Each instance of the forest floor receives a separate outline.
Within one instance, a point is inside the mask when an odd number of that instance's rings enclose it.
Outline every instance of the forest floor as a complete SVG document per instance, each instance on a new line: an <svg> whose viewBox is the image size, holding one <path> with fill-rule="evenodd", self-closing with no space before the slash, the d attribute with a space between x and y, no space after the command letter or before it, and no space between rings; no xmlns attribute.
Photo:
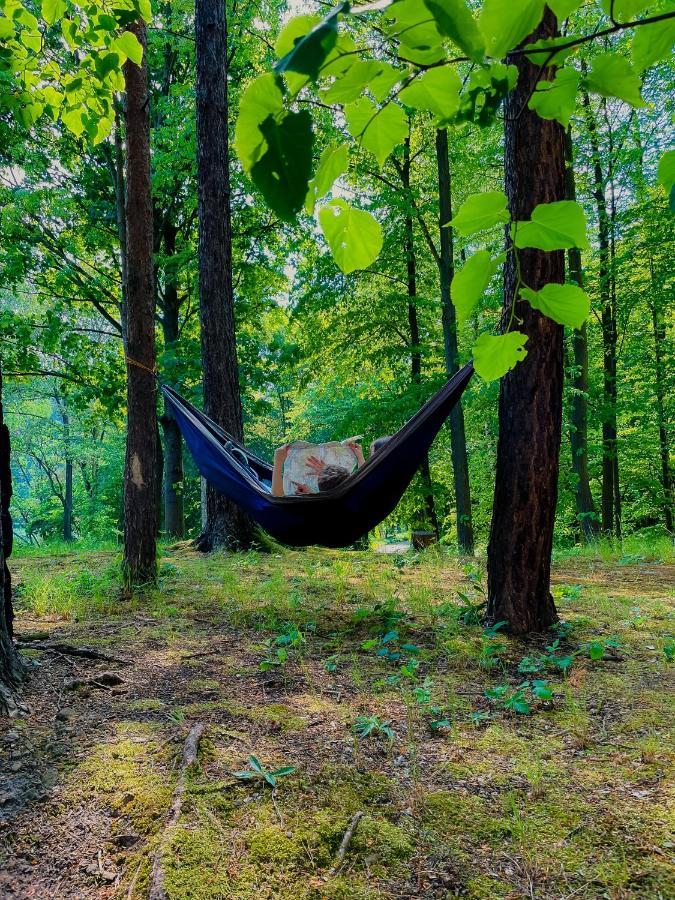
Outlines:
<svg viewBox="0 0 675 900"><path fill-rule="evenodd" d="M665 898L675 896L672 763L673 605L674 567L634 555L608 561L590 556L560 561L554 568L554 593L563 625L525 642L482 630L475 611L481 597L480 573L432 550L422 555L316 551L205 557L181 547L163 552L160 587L129 604L119 600L116 556L102 552L14 558L19 636L91 647L127 661L125 666L37 650L22 651L36 662L23 694L28 711L0 727L0 896L15 898L146 898L152 861L161 837L169 898L365 900L369 898ZM194 723L205 723L198 764L189 769L181 814L176 826L164 832L186 735ZM267 769L296 767L272 788L261 779L236 779L232 773L251 769L251 754ZM99 678L108 671L124 680L118 685L68 687L69 678ZM337 872L341 840L357 811L363 813Z"/></svg>

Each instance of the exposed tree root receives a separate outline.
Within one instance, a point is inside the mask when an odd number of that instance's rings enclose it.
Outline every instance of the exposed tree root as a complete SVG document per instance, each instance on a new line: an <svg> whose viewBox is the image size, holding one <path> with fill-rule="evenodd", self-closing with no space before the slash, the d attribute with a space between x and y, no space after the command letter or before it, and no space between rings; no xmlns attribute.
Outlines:
<svg viewBox="0 0 675 900"><path fill-rule="evenodd" d="M330 877L336 875L340 868L344 860L345 855L360 820L364 814L362 811L357 811L354 815L344 835L337 853L336 862L329 872Z"/></svg>
<svg viewBox="0 0 675 900"><path fill-rule="evenodd" d="M16 646L20 649L27 649L43 651L53 651L68 656L74 656L94 660L100 660L113 663L120 665L130 665L128 660L106 654L88 647L77 647L72 645L59 643L27 642L18 641Z"/></svg>
<svg viewBox="0 0 675 900"><path fill-rule="evenodd" d="M166 900L167 895L164 884L165 876L163 865L164 852L167 846L171 830L179 821L186 784L186 775L188 768L197 762L199 743L205 728L204 723L198 723L191 728L186 739L183 750L180 772L170 808L161 838L155 854L151 873L148 900Z"/></svg>

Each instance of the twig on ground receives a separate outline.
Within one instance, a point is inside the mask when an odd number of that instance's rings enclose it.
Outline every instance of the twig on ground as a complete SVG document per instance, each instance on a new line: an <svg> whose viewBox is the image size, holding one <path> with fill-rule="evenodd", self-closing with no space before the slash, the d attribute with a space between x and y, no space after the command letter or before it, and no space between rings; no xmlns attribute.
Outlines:
<svg viewBox="0 0 675 900"><path fill-rule="evenodd" d="M337 853L336 862L329 872L329 876L335 876L342 865L347 850L360 820L364 814L362 811L358 811L354 815L344 835Z"/></svg>
<svg viewBox="0 0 675 900"><path fill-rule="evenodd" d="M34 650L49 651L68 656L74 656L86 659L101 660L122 665L130 665L128 660L106 654L88 647L77 647L72 645L59 643L26 642L18 641L16 646L20 649L29 649Z"/></svg>
<svg viewBox="0 0 675 900"><path fill-rule="evenodd" d="M165 874L163 866L163 855L168 842L168 833L179 822L186 785L186 774L188 769L197 762L199 743L205 728L204 723L198 723L191 728L184 744L180 772L167 818L165 823L164 830L155 854L150 879L150 885L148 900L166 900L167 896L164 884L165 880Z"/></svg>
<svg viewBox="0 0 675 900"><path fill-rule="evenodd" d="M284 821L283 817L276 800L275 794L275 790L272 790L271 795L273 806L279 821L280 827L284 829Z"/></svg>
<svg viewBox="0 0 675 900"><path fill-rule="evenodd" d="M133 896L140 871L143 861L142 855L137 867L129 885L128 891L126 896L127 900L131 900L132 896Z"/></svg>

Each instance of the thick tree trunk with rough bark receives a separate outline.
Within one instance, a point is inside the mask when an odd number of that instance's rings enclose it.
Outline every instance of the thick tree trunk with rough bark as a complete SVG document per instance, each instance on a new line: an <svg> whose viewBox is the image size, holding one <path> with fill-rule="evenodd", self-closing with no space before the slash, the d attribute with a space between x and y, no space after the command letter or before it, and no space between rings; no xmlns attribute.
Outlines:
<svg viewBox="0 0 675 900"><path fill-rule="evenodd" d="M197 0L195 10L197 155L199 234L199 278L201 341L204 395L204 409L207 415L239 441L243 436L242 411L237 360L231 253L231 219L228 136L227 51L227 26L224 0ZM251 546L255 536L253 523L239 508L209 485L206 500L207 524L196 543L198 548L207 551L220 547L239 549Z"/></svg>
<svg viewBox="0 0 675 900"><path fill-rule="evenodd" d="M452 217L452 190L448 146L447 129L441 129L436 131L436 150L438 174L440 251L438 258L446 370L449 376L455 375L459 368L456 312L451 299L451 284L454 273L454 255L452 229L445 227ZM456 508L458 549L462 554L473 555L474 547L470 486L463 407L460 400L450 413L451 450Z"/></svg>
<svg viewBox="0 0 675 900"><path fill-rule="evenodd" d="M158 459L156 409L154 308L153 223L151 192L149 99L146 54L146 25L140 21L129 26L145 50L141 67L129 61L124 66L126 82L126 200L125 210L128 276L127 293L127 439L124 487L124 549L123 572L127 589L156 580L156 536L158 524L157 489L157 465Z"/></svg>
<svg viewBox="0 0 675 900"><path fill-rule="evenodd" d="M520 285L514 252L509 253L504 269L504 323L510 318L512 304L516 304L519 330L528 335L527 357L502 379L499 402L499 432L494 503L488 551L488 621L506 620L509 632L523 633L545 629L558 618L550 590L550 566L557 496L562 410L563 368L563 328L517 298ZM563 130L559 123L541 119L526 105L538 79L554 76L552 70L542 72L520 55L510 60L520 69L517 87L509 94L505 106L505 187L513 220L528 220L536 204L563 200L565 195ZM564 282L564 253L527 249L519 251L521 281L535 290L550 282ZM556 19L547 8L542 22L529 41L556 35Z"/></svg>
<svg viewBox="0 0 675 900"><path fill-rule="evenodd" d="M588 418L588 350L587 327L585 322L580 330L573 330L571 338L573 359L572 392L570 407L570 427L569 432L573 470L577 479L575 489L577 513L582 535L587 542L596 539L599 532L597 515L590 485L588 462L587 422ZM573 147L571 132L569 128L565 133L566 178L566 199L576 201L576 194ZM583 288L583 274L580 249L572 248L567 251L568 269L570 279Z"/></svg>
<svg viewBox="0 0 675 900"><path fill-rule="evenodd" d="M13 618L11 577L7 564L7 558L11 555L13 539L12 521L9 508L12 491L12 484L10 462L10 441L9 432L3 420L2 395L2 374L0 370L0 716L13 712L17 708L16 689L25 676L25 667L12 642Z"/></svg>

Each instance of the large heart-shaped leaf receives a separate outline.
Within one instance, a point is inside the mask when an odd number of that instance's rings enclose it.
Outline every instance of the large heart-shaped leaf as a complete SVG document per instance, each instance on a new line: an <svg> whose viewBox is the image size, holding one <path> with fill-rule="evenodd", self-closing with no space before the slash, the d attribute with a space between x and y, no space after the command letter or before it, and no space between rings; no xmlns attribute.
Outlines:
<svg viewBox="0 0 675 900"><path fill-rule="evenodd" d="M517 363L525 358L527 352L524 346L529 338L520 332L515 331L496 336L487 334L481 335L473 345L473 359L475 371L487 381L496 380L515 367Z"/></svg>
<svg viewBox="0 0 675 900"><path fill-rule="evenodd" d="M458 211L449 224L461 235L466 237L508 222L510 217L507 207L507 197L502 191L496 191L470 195L460 207Z"/></svg>
<svg viewBox="0 0 675 900"><path fill-rule="evenodd" d="M514 243L517 248L532 248L548 251L560 250L573 248L588 249L589 245L586 235L586 221L584 212L580 204L574 201L560 201L546 204L539 204L534 210L530 221L521 221L513 224L511 231Z"/></svg>
<svg viewBox="0 0 675 900"><path fill-rule="evenodd" d="M451 296L457 312L458 321L462 323L467 319L487 287L491 279L505 258L503 254L493 259L487 251L480 250L468 258L462 269L455 274L451 286Z"/></svg>
<svg viewBox="0 0 675 900"><path fill-rule="evenodd" d="M336 263L345 274L361 269L365 269L373 263L381 251L383 240L381 226L374 217L367 212L350 206L344 200L336 199L322 208L319 213L319 219L322 231L328 243Z"/></svg>
<svg viewBox="0 0 675 900"><path fill-rule="evenodd" d="M313 133L311 116L307 110L289 113L279 122L271 115L261 124L260 129L267 145L266 151L250 170L251 177L271 208L285 221L294 221L298 211L302 208L308 191L308 184L311 173Z"/></svg>
<svg viewBox="0 0 675 900"><path fill-rule="evenodd" d="M531 306L559 324L580 330L590 311L590 301L587 294L577 285L567 284L549 283L537 291L525 287L521 289L521 296L529 302Z"/></svg>

